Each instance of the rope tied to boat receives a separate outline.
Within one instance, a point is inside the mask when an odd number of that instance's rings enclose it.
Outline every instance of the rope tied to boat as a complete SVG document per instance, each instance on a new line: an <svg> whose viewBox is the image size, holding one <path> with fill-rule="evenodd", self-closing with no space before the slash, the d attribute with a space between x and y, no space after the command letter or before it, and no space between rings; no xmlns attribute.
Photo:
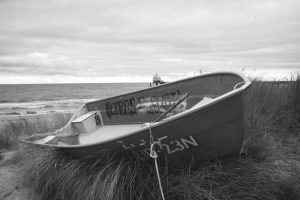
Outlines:
<svg viewBox="0 0 300 200"><path fill-rule="evenodd" d="M152 130L151 123L147 123L149 129L150 141L150 157L154 159L156 175L157 175L158 182L159 186L162 199L163 200L165 200L164 194L161 182L157 160L158 156L157 152L155 150L155 146L158 145L160 146L160 141L154 141L154 138L152 134Z"/></svg>

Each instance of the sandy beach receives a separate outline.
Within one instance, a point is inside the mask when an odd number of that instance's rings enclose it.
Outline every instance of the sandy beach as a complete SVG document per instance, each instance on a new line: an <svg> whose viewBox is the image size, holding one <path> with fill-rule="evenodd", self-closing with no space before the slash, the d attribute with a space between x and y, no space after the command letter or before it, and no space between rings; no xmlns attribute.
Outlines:
<svg viewBox="0 0 300 200"><path fill-rule="evenodd" d="M19 165L18 166L18 161L13 157L15 157L18 150L16 149L11 149L9 150L1 150L0 153L0 189L0 199L3 200L28 200L28 191L23 187L18 175L21 173L21 169Z"/></svg>
<svg viewBox="0 0 300 200"><path fill-rule="evenodd" d="M22 160L18 154L20 154L19 150L20 144L19 139L34 134L51 132L57 129L62 127L67 122L71 115L71 113L50 113L46 114L43 114L7 116L0 116L0 135L2 144L0 144L2 148L0 148L0 200L28 200L28 195L27 191L22 185L22 181L20 181L20 175L22 168L21 166Z"/></svg>

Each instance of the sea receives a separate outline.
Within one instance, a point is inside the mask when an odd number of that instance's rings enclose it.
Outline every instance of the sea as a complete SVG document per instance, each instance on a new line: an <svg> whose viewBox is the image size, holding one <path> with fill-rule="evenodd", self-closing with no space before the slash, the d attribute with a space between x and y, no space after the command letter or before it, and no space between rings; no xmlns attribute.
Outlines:
<svg viewBox="0 0 300 200"><path fill-rule="evenodd" d="M78 108L85 103L114 96L147 88L149 87L149 83L83 83L77 84L19 84L5 85L7 84L0 85L0 116L13 115L20 115L41 114L55 112L73 112Z"/></svg>

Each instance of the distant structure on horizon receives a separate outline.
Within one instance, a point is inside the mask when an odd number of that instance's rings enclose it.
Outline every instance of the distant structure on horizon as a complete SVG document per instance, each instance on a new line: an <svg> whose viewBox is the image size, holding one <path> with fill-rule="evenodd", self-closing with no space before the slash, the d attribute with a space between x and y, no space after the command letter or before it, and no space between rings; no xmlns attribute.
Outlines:
<svg viewBox="0 0 300 200"><path fill-rule="evenodd" d="M165 82L161 79L161 78L158 73L154 73L156 74L153 76L153 84L157 85L167 83ZM151 84L150 85L151 87Z"/></svg>

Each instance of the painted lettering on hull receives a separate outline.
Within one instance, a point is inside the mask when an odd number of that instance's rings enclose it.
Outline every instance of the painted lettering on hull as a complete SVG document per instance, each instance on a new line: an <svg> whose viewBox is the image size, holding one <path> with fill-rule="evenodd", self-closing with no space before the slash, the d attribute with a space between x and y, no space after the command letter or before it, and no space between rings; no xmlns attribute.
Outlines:
<svg viewBox="0 0 300 200"><path fill-rule="evenodd" d="M113 103L109 103L109 102L105 104L106 110L106 115L110 118L114 115L129 115L131 116L137 113L136 108L136 106L135 99L133 98L125 100L121 101L118 101Z"/></svg>
<svg viewBox="0 0 300 200"><path fill-rule="evenodd" d="M158 147L157 152L161 152L163 150L169 154L172 154L178 151L182 151L186 149L189 149L193 147L198 147L199 145L192 135L184 138L180 138L177 140L173 140L169 142L167 142L163 141L169 137L167 136L162 136L164 137L157 138L159 149ZM141 139L139 143L137 144L126 144L125 142L121 141L117 141L117 143L121 144L123 148L127 150L132 149L134 149L138 147L140 148L142 147L141 153L142 152L145 155L149 155L149 148L143 148L144 147L146 146L146 141L142 139Z"/></svg>
<svg viewBox="0 0 300 200"><path fill-rule="evenodd" d="M114 102L108 102L105 104L105 108L107 117L111 119L114 116L120 116L118 115L127 116L131 116L139 114L157 114L165 112L168 108L172 106L181 96L181 92L177 89L176 91L164 94L160 96L153 96L147 97L141 96L136 98L134 97L127 99ZM181 104L177 106L174 110L174 112L181 112L185 110L186 110L186 102L182 102Z"/></svg>

